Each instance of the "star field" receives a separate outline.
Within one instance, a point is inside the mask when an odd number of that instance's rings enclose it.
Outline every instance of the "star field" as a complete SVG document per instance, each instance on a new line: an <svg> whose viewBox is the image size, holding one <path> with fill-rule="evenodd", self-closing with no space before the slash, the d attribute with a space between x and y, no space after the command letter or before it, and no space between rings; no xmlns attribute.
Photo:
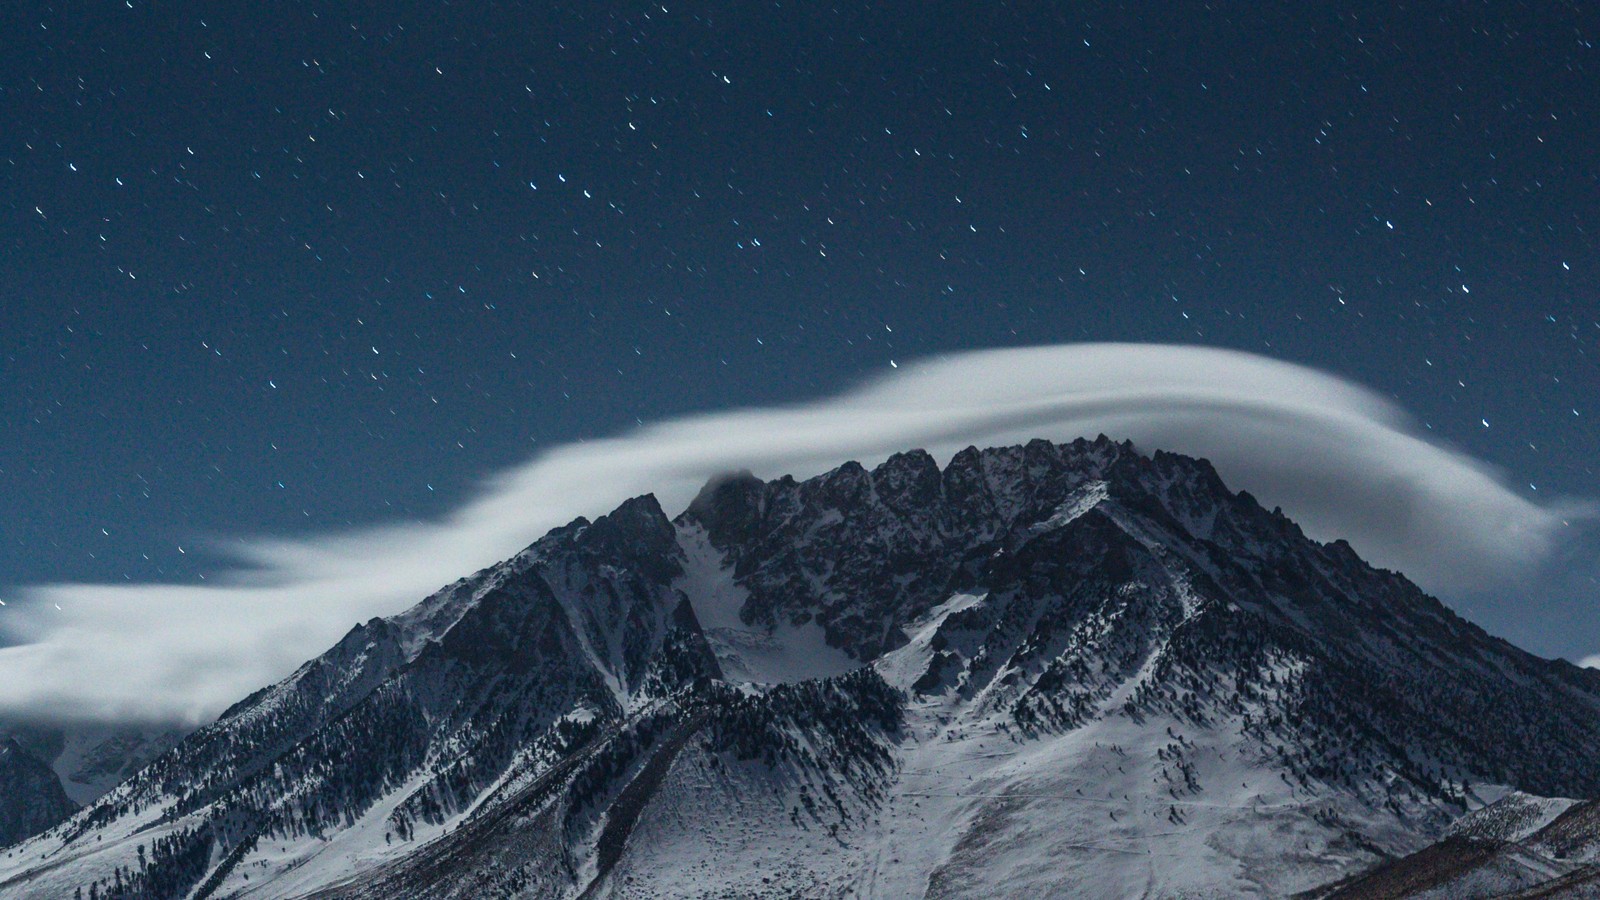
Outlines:
<svg viewBox="0 0 1600 900"><path fill-rule="evenodd" d="M394 3L7 4L0 21L0 423L0 584L66 580L193 582L215 572L218 535L294 534L443 513L485 475L542 449L690 411L812 398L909 358L962 349L1092 340L1188 342L1246 350L1331 370L1393 397L1437 437L1500 467L1531 496L1593 496L1600 457L1600 11L1584 3L1113 4ZM1563 628L1600 636L1594 556L1585 556L1516 638L1563 653Z"/></svg>

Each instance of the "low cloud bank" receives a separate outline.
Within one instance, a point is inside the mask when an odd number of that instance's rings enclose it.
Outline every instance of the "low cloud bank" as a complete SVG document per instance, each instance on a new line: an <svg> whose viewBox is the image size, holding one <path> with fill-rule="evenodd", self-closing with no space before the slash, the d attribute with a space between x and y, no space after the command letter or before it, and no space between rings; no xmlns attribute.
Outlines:
<svg viewBox="0 0 1600 900"><path fill-rule="evenodd" d="M26 589L26 602L0 611L0 625L23 643L0 649L0 715L112 721L202 721L325 649L358 620L399 612L445 583L514 554L548 529L578 516L602 514L630 496L654 491L671 514L681 509L708 477L741 467L764 477L817 474L851 458L870 464L902 449L925 447L943 462L961 448L1101 434L1210 459L1231 488L1249 490L1268 506L1279 505L1315 538L1347 538L1370 562L1402 571L1433 592L1450 593L1510 583L1534 571L1581 510L1576 505L1542 506L1526 500L1484 463L1425 440L1398 407L1362 387L1324 373L1250 354L1188 346L1087 344L972 352L911 363L835 397L799 405L702 414L651 425L618 437L562 446L490 479L475 497L441 521L364 529L306 539L246 541L240 572L205 586L59 584Z"/></svg>

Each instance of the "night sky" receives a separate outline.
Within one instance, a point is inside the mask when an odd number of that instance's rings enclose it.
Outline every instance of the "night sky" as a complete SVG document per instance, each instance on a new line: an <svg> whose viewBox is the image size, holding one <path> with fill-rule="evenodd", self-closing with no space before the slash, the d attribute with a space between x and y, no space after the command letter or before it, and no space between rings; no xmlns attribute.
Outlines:
<svg viewBox="0 0 1600 900"><path fill-rule="evenodd" d="M1184 342L1251 351L1341 374L1397 400L1439 441L1495 464L1530 497L1600 495L1600 9L1586 3L831 3L157 3L120 1L0 6L0 584L70 581L196 582L222 565L204 540L221 535L293 535L442 515L487 475L544 449L688 412L816 398L904 360L964 349L1102 340ZM1572 549L1561 589L1484 612L1493 628L1546 654L1591 654L1600 644L1593 550Z"/></svg>

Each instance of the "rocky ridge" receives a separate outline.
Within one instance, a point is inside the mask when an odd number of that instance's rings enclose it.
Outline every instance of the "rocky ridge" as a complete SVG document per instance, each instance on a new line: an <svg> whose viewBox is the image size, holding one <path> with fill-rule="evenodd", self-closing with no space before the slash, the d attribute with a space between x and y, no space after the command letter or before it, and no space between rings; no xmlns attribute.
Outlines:
<svg viewBox="0 0 1600 900"><path fill-rule="evenodd" d="M1328 884L1430 845L1462 816L1513 789L1546 796L1600 797L1600 674L1527 654L1465 621L1397 574L1368 567L1347 544L1310 541L1287 517L1225 487L1207 462L1101 439L960 452L943 469L924 452L901 453L870 470L852 463L808 480L720 478L672 521L649 496L554 531L511 560L448 587L401 616L369 621L283 682L252 695L69 821L22 844L0 870L0 896L193 897L575 896L1024 895L1063 890L1279 896Z"/></svg>

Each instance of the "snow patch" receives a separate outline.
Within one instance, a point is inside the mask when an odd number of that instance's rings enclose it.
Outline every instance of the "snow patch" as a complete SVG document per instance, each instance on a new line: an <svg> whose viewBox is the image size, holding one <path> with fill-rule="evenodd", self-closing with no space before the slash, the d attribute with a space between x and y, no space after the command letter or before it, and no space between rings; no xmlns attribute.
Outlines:
<svg viewBox="0 0 1600 900"><path fill-rule="evenodd" d="M1076 490L1053 511L1050 517L1028 529L1029 537L1061 527L1080 517L1098 505L1109 500L1109 484L1102 480L1087 482Z"/></svg>
<svg viewBox="0 0 1600 900"><path fill-rule="evenodd" d="M905 645L880 657L873 665L888 684L906 691L927 669L933 654L931 643L934 636L947 617L955 613L982 604L988 594L956 593L903 631L908 640Z"/></svg>
<svg viewBox="0 0 1600 900"><path fill-rule="evenodd" d="M771 629L743 622L739 614L749 596L747 589L737 583L723 553L713 546L704 528L697 524L678 525L678 542L684 553L684 575L673 585L687 596L724 674L730 680L764 684L787 683L842 674L864 665L841 650L828 645L822 628L813 623L797 626L785 622Z"/></svg>

